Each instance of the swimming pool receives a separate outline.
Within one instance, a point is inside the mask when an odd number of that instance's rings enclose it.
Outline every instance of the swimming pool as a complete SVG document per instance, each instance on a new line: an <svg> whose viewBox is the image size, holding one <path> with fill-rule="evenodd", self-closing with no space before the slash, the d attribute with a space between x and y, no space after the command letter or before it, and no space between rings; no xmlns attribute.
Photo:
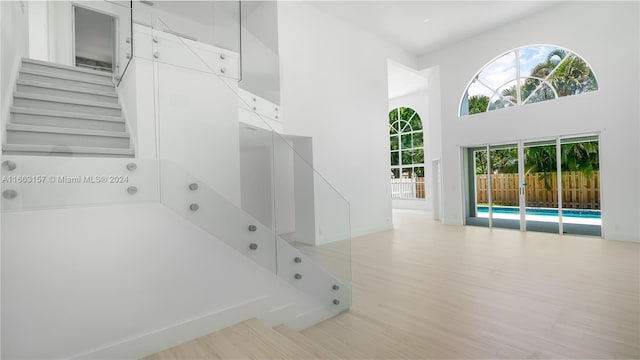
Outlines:
<svg viewBox="0 0 640 360"><path fill-rule="evenodd" d="M601 210L562 209L562 217L589 219L601 219ZM528 215L551 216L558 217L558 209L542 208L526 208L524 212ZM505 206L493 206L493 214L519 214L520 211L519 207ZM477 213L488 213L488 206L477 206Z"/></svg>

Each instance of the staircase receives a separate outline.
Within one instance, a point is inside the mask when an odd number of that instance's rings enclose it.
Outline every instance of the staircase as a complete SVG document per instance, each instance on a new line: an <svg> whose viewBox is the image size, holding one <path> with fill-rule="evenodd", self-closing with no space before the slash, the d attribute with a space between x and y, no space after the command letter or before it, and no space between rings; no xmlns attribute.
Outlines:
<svg viewBox="0 0 640 360"><path fill-rule="evenodd" d="M104 157L134 157L134 152L111 73L102 72L30 59L23 59L16 85L9 120L6 126L6 142L2 147L4 155L75 156Z"/></svg>
<svg viewBox="0 0 640 360"><path fill-rule="evenodd" d="M333 359L344 358L344 354L339 355L329 350L327 346L316 341L300 332L295 331L283 325L272 328L266 326L258 320L251 319L211 334L149 356L144 360L197 359Z"/></svg>

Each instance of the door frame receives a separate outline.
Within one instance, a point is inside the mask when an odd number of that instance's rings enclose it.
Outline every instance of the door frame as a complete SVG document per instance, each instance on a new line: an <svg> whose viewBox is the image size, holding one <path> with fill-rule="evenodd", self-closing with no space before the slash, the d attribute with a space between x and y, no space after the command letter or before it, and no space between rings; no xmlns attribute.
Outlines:
<svg viewBox="0 0 640 360"><path fill-rule="evenodd" d="M558 208L558 226L560 235L564 235L562 212L563 206L562 189L562 173L561 148L562 140L567 139L594 137L598 143L599 158L602 158L601 153L602 149L601 142L601 131L593 132L578 134L561 135L546 137L523 139L511 141L487 143L479 145L472 145L461 147L464 157L468 157L467 153L469 149L480 150L484 148L487 155L487 173L488 227L493 229L493 207L491 173L491 161L490 152L493 147L516 144L518 151L518 180L520 224L520 232L526 232L526 187L524 169L524 148L526 143L545 142L555 143L556 149L556 166L558 189L557 188ZM475 206L475 194L470 194L472 180L473 182L474 191L476 191L475 178L475 171L472 178L469 172L471 165L463 165L463 173L462 184L464 204L467 208L465 210L468 214L470 206ZM600 182L599 198L601 214L600 234L599 238L604 238L604 225L605 217L602 211L603 198L602 185L602 164L600 164ZM467 224L468 215L462 219L465 226ZM467 158L467 162L473 162L474 158ZM566 235L581 236L577 234L568 234ZM471 203L473 199L474 204Z"/></svg>
<svg viewBox="0 0 640 360"><path fill-rule="evenodd" d="M82 8L82 9L98 13L111 17L113 21L113 35L112 52L113 56L112 63L112 74L115 75L118 68L119 54L119 50L118 46L119 42L119 22L120 20L118 15L105 11L103 11L73 2L71 5L71 56L72 66L77 67L76 62L76 8Z"/></svg>

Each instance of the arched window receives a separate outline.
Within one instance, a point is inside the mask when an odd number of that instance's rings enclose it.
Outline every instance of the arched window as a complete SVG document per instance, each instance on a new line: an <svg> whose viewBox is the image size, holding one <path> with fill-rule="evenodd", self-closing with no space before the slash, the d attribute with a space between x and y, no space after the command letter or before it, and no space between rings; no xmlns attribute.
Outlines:
<svg viewBox="0 0 640 360"><path fill-rule="evenodd" d="M412 199L425 197L424 182L424 146L423 125L420 117L415 110L407 107L399 107L390 111L389 116L390 138L391 177L392 187L392 197L397 198Z"/></svg>
<svg viewBox="0 0 640 360"><path fill-rule="evenodd" d="M460 116L490 111L498 109L539 102L565 96L569 96L597 90L598 83L592 70L585 60L568 49L550 45L533 45L519 48L501 55L485 66L472 78L463 96L460 109Z"/></svg>

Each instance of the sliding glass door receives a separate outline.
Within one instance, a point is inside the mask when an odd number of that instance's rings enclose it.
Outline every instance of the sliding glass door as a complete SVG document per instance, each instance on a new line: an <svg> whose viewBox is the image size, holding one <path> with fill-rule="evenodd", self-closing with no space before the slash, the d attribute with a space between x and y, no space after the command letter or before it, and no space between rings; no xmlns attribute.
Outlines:
<svg viewBox="0 0 640 360"><path fill-rule="evenodd" d="M525 208L526 214L525 218L527 230L555 233L560 233L559 221L558 202L558 167L556 145L557 141L555 139L546 141L526 142L523 144L524 166L524 184Z"/></svg>
<svg viewBox="0 0 640 360"><path fill-rule="evenodd" d="M467 224L474 225L556 233L597 236L601 235L600 189L599 178L599 147L597 135L586 137L558 137L553 139L530 141L521 141L505 144L493 144L466 149L465 156L467 167Z"/></svg>
<svg viewBox="0 0 640 360"><path fill-rule="evenodd" d="M601 218L600 195L599 150L598 137L581 137L579 138L564 138L560 140L561 156L560 155L562 186L562 200L561 213L563 233L580 235L601 236L602 216Z"/></svg>

